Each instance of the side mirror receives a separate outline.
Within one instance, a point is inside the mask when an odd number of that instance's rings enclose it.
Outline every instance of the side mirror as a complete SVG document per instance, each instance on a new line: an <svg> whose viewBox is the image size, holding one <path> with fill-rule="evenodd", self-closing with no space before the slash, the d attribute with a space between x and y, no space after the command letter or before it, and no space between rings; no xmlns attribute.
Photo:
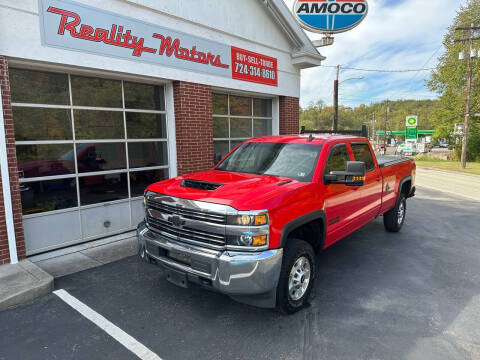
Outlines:
<svg viewBox="0 0 480 360"><path fill-rule="evenodd" d="M366 167L365 162L357 161L347 161L346 171L333 171L328 174L324 174L324 180L325 184L343 184L349 186L363 186L365 181Z"/></svg>

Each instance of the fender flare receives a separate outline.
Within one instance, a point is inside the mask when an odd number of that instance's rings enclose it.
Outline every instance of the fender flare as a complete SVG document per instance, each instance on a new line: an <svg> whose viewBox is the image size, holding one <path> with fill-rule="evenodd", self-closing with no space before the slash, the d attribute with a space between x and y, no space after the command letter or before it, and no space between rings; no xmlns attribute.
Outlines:
<svg viewBox="0 0 480 360"><path fill-rule="evenodd" d="M321 250L325 242L326 232L326 216L324 210L316 210L306 214L302 216L292 220L285 225L282 230L281 234L280 245L279 247L281 248L285 247L289 236L291 232L300 227L312 221L321 219L323 227L322 231L323 231L321 242Z"/></svg>
<svg viewBox="0 0 480 360"><path fill-rule="evenodd" d="M412 176L410 175L408 175L400 180L399 186L397 192L397 200L395 204L397 205L400 198L401 190L403 186L403 184L407 182L412 180ZM409 195L412 189L412 187L411 186L409 193ZM407 197L409 196L408 194Z"/></svg>

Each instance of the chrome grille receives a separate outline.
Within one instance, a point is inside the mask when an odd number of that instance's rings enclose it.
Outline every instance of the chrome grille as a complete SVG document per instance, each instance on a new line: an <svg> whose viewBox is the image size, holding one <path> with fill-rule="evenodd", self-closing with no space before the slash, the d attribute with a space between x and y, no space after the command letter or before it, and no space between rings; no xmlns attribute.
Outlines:
<svg viewBox="0 0 480 360"><path fill-rule="evenodd" d="M185 227L177 227L166 221L152 217L147 215L146 219L147 221L147 225L156 230L174 237L176 240L194 244L199 245L207 244L216 248L223 247L226 243L225 239L225 235L211 233Z"/></svg>
<svg viewBox="0 0 480 360"><path fill-rule="evenodd" d="M175 215L179 215L184 218L217 224L226 224L226 217L225 215L209 213L190 209L176 207L162 203L156 202L151 200L147 200L147 208L154 209L166 214Z"/></svg>

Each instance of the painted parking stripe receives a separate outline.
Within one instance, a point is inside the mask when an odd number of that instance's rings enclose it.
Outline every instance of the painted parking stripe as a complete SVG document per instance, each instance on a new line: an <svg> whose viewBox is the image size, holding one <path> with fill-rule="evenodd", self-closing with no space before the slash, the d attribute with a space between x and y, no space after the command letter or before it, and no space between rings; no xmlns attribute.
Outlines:
<svg viewBox="0 0 480 360"><path fill-rule="evenodd" d="M144 360L161 360L161 358L134 338L109 321L104 317L68 293L67 291L62 289L52 292L66 303L86 318L92 322L141 359Z"/></svg>

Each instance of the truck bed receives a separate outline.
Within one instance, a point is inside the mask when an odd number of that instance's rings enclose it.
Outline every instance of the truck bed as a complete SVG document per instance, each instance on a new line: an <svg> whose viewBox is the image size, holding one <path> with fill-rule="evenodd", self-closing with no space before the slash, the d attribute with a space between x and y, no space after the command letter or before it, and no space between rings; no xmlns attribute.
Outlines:
<svg viewBox="0 0 480 360"><path fill-rule="evenodd" d="M390 166L400 163L412 160L406 157L402 157L382 156L377 156L377 161L380 168L384 168Z"/></svg>

